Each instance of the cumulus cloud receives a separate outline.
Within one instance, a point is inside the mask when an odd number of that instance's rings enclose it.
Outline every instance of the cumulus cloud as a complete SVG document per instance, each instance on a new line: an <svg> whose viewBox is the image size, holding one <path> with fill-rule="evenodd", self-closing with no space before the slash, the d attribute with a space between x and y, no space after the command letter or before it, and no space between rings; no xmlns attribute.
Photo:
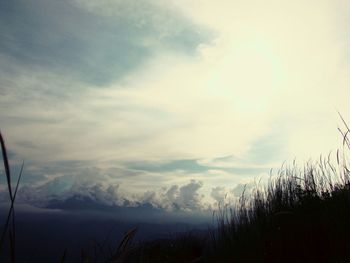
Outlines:
<svg viewBox="0 0 350 263"><path fill-rule="evenodd" d="M190 183L181 186L175 185L168 187L164 187L158 191L148 191L143 195L142 200L145 202L149 202L153 204L158 207L163 208L169 211L177 210L186 211L197 211L209 208L207 204L203 201L204 196L198 193L198 191L203 185L200 181L191 180Z"/></svg>
<svg viewBox="0 0 350 263"><path fill-rule="evenodd" d="M228 191L223 187L218 186L213 188L212 187L211 196L218 204L223 204L227 198Z"/></svg>
<svg viewBox="0 0 350 263"><path fill-rule="evenodd" d="M32 205L43 208L50 205L52 201L57 202L64 202L73 199L82 201L82 205L86 202L91 202L100 205L114 207L112 206L137 207L146 204L150 204L156 208L163 209L168 212L173 211L196 212L208 209L211 205L203 201L204 195L197 192L204 186L201 182L193 180L186 184L180 185L172 185L168 187L163 187L157 190L152 191L148 190L143 193L137 194L129 193L125 191L120 191L120 184L115 184L111 185L106 182L100 183L96 183L96 181L76 181L70 184L66 180L65 176L61 176L53 179L46 183L37 186L29 185L24 185L19 189L16 201L20 204L25 204ZM3 203L8 202L8 194L5 188L0 194L0 201Z"/></svg>
<svg viewBox="0 0 350 263"><path fill-rule="evenodd" d="M232 194L236 197L241 197L243 194L249 196L249 195L256 186L257 185L253 182L245 184L238 184L231 190Z"/></svg>
<svg viewBox="0 0 350 263"><path fill-rule="evenodd" d="M16 201L21 204L28 204L40 207L45 207L50 204L51 201L61 201L63 202L71 198L85 198L90 201L100 205L113 206L124 205L125 200L118 191L119 185L117 184L113 185L109 185L98 183L86 183L88 182L78 183L76 182L70 186L65 180L65 178L56 178L48 182L39 186L27 185L24 186L19 189ZM1 192L1 201L6 202L7 200L5 192Z"/></svg>
<svg viewBox="0 0 350 263"><path fill-rule="evenodd" d="M237 203L240 197L244 194L245 197L249 197L254 189L256 188L256 184L252 182L244 184L240 183L235 186L236 187L230 188L222 186L219 186L212 188L210 196L215 200L214 207L218 206L227 205L233 205Z"/></svg>

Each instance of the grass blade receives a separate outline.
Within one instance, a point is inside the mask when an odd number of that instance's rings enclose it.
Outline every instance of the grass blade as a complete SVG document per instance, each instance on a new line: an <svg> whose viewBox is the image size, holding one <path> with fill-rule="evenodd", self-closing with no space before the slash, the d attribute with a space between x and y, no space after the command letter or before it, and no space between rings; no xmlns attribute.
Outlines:
<svg viewBox="0 0 350 263"><path fill-rule="evenodd" d="M0 252L2 247L2 246L4 242L7 231L9 227L10 218L14 211L14 202L17 194L18 188L23 172L24 163L23 161L21 168L17 182L14 195L12 200L11 201L11 205L8 214L5 226L1 236L0 245ZM13 217L13 225L14 223L14 215Z"/></svg>
<svg viewBox="0 0 350 263"><path fill-rule="evenodd" d="M2 135L0 131L0 141L3 158L3 160L5 171L8 187L10 198L12 202L13 197L12 195L11 178L9 165L6 148L4 140Z"/></svg>

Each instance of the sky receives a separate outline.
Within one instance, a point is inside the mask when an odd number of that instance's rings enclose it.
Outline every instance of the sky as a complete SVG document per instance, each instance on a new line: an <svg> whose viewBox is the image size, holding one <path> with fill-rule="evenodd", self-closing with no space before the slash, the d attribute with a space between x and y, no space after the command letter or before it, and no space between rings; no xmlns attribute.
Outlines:
<svg viewBox="0 0 350 263"><path fill-rule="evenodd" d="M156 207L168 210L194 211L209 208L213 203L240 196L245 184L250 188L258 178L268 175L271 168L277 170L284 161L291 162L295 159L300 163L336 151L341 145L341 137L337 129L341 124L338 113L342 114L345 120L350 120L349 88L350 80L350 35L349 22L350 2L339 0L296 1L184 0L72 0L15 0L0 2L0 128L5 138L14 174L18 173L20 162L25 160L25 169L17 201L40 207L47 205L48 200L66 200L78 195L85 196L104 204L124 206L149 203ZM4 201L5 185L2 178L0 190Z"/></svg>

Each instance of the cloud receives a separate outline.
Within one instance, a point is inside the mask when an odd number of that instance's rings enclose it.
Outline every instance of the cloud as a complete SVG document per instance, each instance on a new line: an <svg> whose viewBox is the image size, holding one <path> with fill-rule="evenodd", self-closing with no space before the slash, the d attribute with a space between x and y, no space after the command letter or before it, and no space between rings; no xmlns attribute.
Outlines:
<svg viewBox="0 0 350 263"><path fill-rule="evenodd" d="M180 171L191 174L196 173L205 173L211 170L220 170L228 172L233 174L240 175L247 175L257 174L265 172L272 167L260 166L261 162L257 165L255 164L256 160L254 157L259 154L260 159L264 157L265 164L268 160L269 161L267 156L260 152L258 152L259 149L254 148L247 153L246 161L242 159L241 163L236 163L231 160L231 158L224 160L228 162L224 164L223 163L222 159L218 158L211 160L206 159L202 160L201 159L195 160L189 159L158 162L131 162L126 164L126 168L138 171L154 172L158 173L167 172L173 172ZM274 154L277 155L277 152L276 152L270 154ZM269 152L267 147L266 150ZM250 162L249 164L248 159Z"/></svg>
<svg viewBox="0 0 350 263"><path fill-rule="evenodd" d="M98 183L93 185L79 184L80 185L74 184L70 190L70 195L76 195L85 197L90 199L91 200L102 204L111 206L112 205L123 205L123 200L118 191L119 185L114 185L104 186Z"/></svg>
<svg viewBox="0 0 350 263"><path fill-rule="evenodd" d="M194 180L190 180L192 181L188 184L181 187L180 186L179 193L179 202L183 204L187 208L191 210L197 208L198 208L199 205L201 201L202 196L200 196L197 192L202 186L202 182L197 182Z"/></svg>
<svg viewBox="0 0 350 263"><path fill-rule="evenodd" d="M43 208L50 204L53 200L62 202L71 198L79 197L80 198L85 198L97 204L108 206L114 206L123 205L125 201L118 190L119 186L118 184L108 185L104 182L104 183L89 182L85 181L81 182L75 181L71 181L65 175L60 177L57 177L43 184L35 186L30 184L20 187L16 201L20 204L27 204ZM1 193L1 201L4 202L8 201L5 191Z"/></svg>
<svg viewBox="0 0 350 263"><path fill-rule="evenodd" d="M156 206L156 207L160 207L166 210L171 211L175 210L184 211L190 212L203 210L208 208L209 204L206 204L203 200L204 196L198 193L198 191L203 185L202 183L191 179L190 183L181 186L175 185L168 187L164 187L159 191L148 191L144 194L143 198L144 202L149 202Z"/></svg>
<svg viewBox="0 0 350 263"><path fill-rule="evenodd" d="M23 186L18 193L18 203L26 203L42 207L48 204L52 200L59 200L63 201L74 197L85 198L95 203L110 206L136 206L145 203L150 203L156 207L169 210L195 211L204 209L203 196L197 191L202 187L202 183L191 179L189 183L182 185L173 185L169 187L164 187L158 190L152 191L147 191L142 194L137 195L121 191L119 184L110 185L105 182L101 183L96 183L95 181L85 182L76 181L70 184L63 175L63 177L58 177L40 186ZM6 198L2 198L4 202Z"/></svg>
<svg viewBox="0 0 350 263"><path fill-rule="evenodd" d="M253 182L246 184L239 184L234 187L231 191L234 196L237 197L241 197L242 195L243 194L249 196L249 195L253 189L254 188L256 187L256 184Z"/></svg>
<svg viewBox="0 0 350 263"><path fill-rule="evenodd" d="M137 163L133 163L127 164L127 167L131 169L144 171L157 172L164 172L180 170L191 173L196 172L204 172L210 169L210 167L203 166L199 164L198 164L197 160L190 160L192 159L186 160L187 159L183 160L176 160L164 162L153 162Z"/></svg>
<svg viewBox="0 0 350 263"><path fill-rule="evenodd" d="M236 187L230 188L223 186L219 186L212 188L210 196L215 200L214 207L216 207L224 205L228 205L232 206L236 205L239 201L239 198L244 194L245 197L249 198L249 197L252 193L252 191L256 188L256 184L254 182L250 182L245 184L240 183L235 186Z"/></svg>
<svg viewBox="0 0 350 263"><path fill-rule="evenodd" d="M193 180L186 184L180 185L173 185L169 187L164 187L154 191L146 191L141 194L136 194L128 193L120 189L120 184L110 184L106 182L97 183L96 181L71 181L67 180L67 176L61 176L53 179L41 185L36 186L32 185L24 185L19 189L16 201L19 205L29 205L40 208L60 208L65 209L64 203L69 206L75 202L80 202L76 209L85 209L86 204L91 209L96 209L99 207L143 207L150 204L154 207L169 212L179 211L186 212L198 212L206 210L211 206L203 201L204 195L197 192L204 185L200 182ZM8 202L8 194L5 188L0 194L0 199L2 204Z"/></svg>
<svg viewBox="0 0 350 263"><path fill-rule="evenodd" d="M155 49L168 49L191 54L195 51L197 45L207 38L206 33L200 34L200 29L184 17L180 17L164 7L158 6L149 1L116 1L109 9L118 11L109 15L102 12L90 12L92 8L83 8L89 5L82 1L41 1L22 1L2 2L0 7L1 13L0 19L1 23L0 30L3 40L0 48L0 52L25 67L33 67L37 70L50 69L58 74L72 77L90 83L98 85L109 83L113 80L118 79L134 68L140 67L141 63L152 56ZM6 64L1 66L6 68Z"/></svg>
<svg viewBox="0 0 350 263"><path fill-rule="evenodd" d="M227 190L226 192L225 187L218 187L220 186L212 188L211 195L212 198L219 204L223 204L227 196Z"/></svg>

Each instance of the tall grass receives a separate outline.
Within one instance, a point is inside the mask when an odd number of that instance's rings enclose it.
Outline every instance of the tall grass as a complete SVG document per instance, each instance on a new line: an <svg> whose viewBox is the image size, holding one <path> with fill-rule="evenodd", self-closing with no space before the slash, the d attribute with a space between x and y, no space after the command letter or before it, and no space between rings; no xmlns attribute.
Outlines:
<svg viewBox="0 0 350 263"><path fill-rule="evenodd" d="M10 206L6 220L6 222L1 234L0 245L0 258L5 252L3 252L5 241L8 234L9 246L9 257L4 256L4 258L8 258L11 262L16 262L16 251L15 247L16 243L15 217L15 212L14 205L18 189L19 184L21 179L24 165L24 162L22 164L15 189L14 193L13 191L11 181L12 175L11 177L11 172L4 139L0 131L0 141L2 156L7 184L8 192L9 192Z"/></svg>
<svg viewBox="0 0 350 263"><path fill-rule="evenodd" d="M257 188L250 197L242 195L237 205L232 209L225 208L220 211L217 218L217 227L212 234L212 254L207 258L208 262L340 262L350 262L350 175L349 164L346 158L346 151L350 149L349 136L350 130L343 119L346 131L339 130L343 137L343 150L336 153L336 165L331 160L331 155L314 162L309 162L301 168L297 166L295 162L290 166L284 165L279 171L276 178L271 177L267 186Z"/></svg>
<svg viewBox="0 0 350 263"><path fill-rule="evenodd" d="M218 226L213 235L213 260L219 258L224 262L231 261L237 262L262 261L266 262L307 261L316 262L316 258L322 262L332 262L337 258L341 262L350 260L350 230L349 226L350 218L350 187L348 179L341 183L325 182L323 175L325 170L317 169L315 165L308 164L302 171L303 177L300 177L300 171L295 168L283 170L277 179L271 180L266 188L256 190L251 198L242 197L236 208L221 214L218 218Z"/></svg>
<svg viewBox="0 0 350 263"><path fill-rule="evenodd" d="M298 166L294 161L292 165L283 165L275 177L271 174L268 184L258 186L250 196L243 193L239 201L231 207L227 206L222 207L215 213L216 226L209 231L206 239L198 239L191 236L180 239L171 239L165 242L144 243L139 245L138 252L131 256L129 262L350 262L350 174L349 163L346 157L346 151L350 149L349 128L344 121L346 131L339 130L343 137L343 150L336 152L335 163L331 160L332 156L322 157L316 162L308 162L302 167ZM195 247L201 253L196 258L189 256L177 261L183 250L190 250ZM184 249L179 242L184 243L184 239L188 244ZM167 259L162 261L157 260L160 258Z"/></svg>
<svg viewBox="0 0 350 263"><path fill-rule="evenodd" d="M166 240L158 240L142 243L129 255L125 262L350 262L350 191L349 174L347 169L343 169L341 175L327 160L316 163L309 163L300 170L295 164L290 167L283 167L279 172L277 178L271 178L267 186L258 187L250 197L243 194L237 204L233 207L224 206L215 214L216 227L209 230L207 235L191 235L187 233L179 237Z"/></svg>

